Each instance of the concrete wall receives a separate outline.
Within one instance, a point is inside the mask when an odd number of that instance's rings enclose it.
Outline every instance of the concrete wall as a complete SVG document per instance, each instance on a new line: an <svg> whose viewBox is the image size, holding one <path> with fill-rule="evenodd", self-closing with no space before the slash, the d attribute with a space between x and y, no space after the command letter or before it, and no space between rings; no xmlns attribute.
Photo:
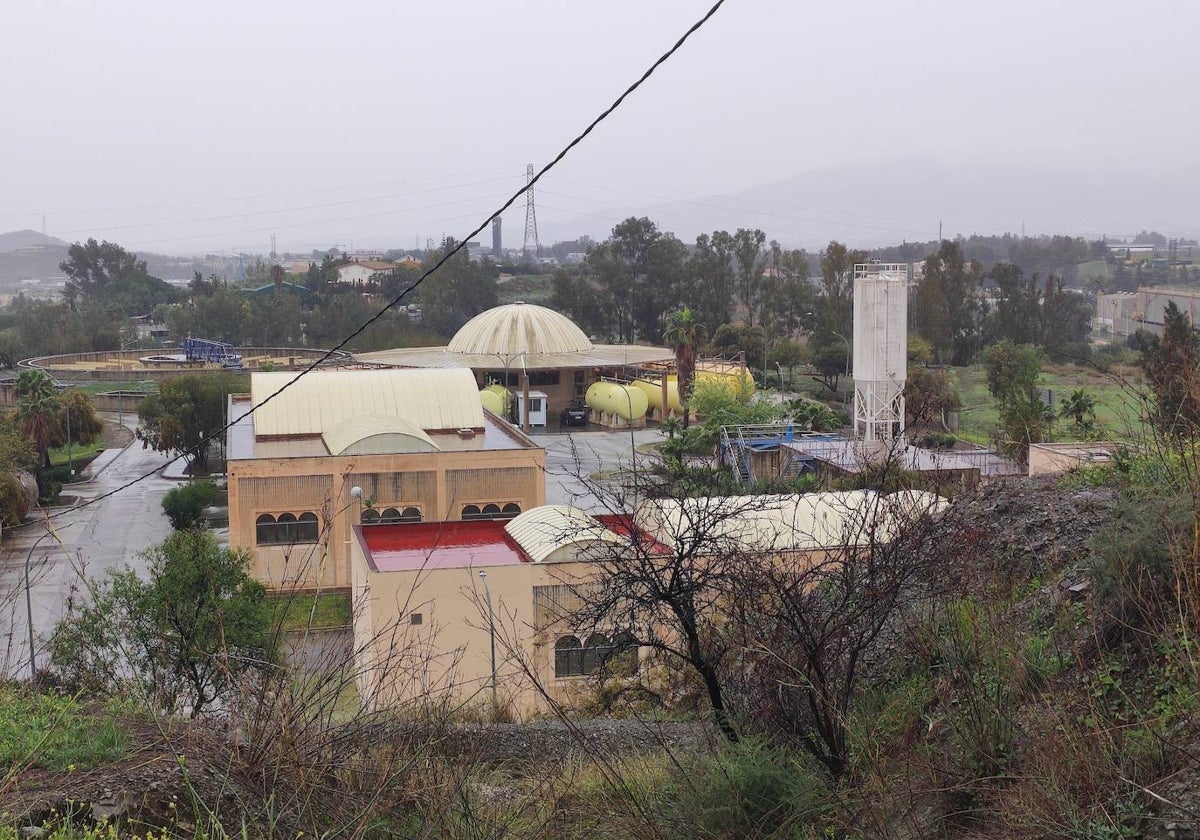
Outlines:
<svg viewBox="0 0 1200 840"><path fill-rule="evenodd" d="M1109 464L1117 444L1110 442L1078 442L1080 443L1032 444L1029 448L1029 476L1061 473L1080 466Z"/></svg>
<svg viewBox="0 0 1200 840"><path fill-rule="evenodd" d="M359 694L369 706L377 708L424 702L449 702L468 708L489 709L491 704L491 638L485 593L478 569L466 567L384 572L371 571L357 532L350 546L355 613L355 646L359 653ZM561 619L562 611L551 604L556 593L564 598L596 571L587 563L524 563L516 565L487 567L487 585L491 595L496 637L496 681L499 704L520 718L546 712L547 704L528 674L526 668L557 702L568 702L573 694L588 690L595 684L592 677L557 678L554 674L555 642L560 635L587 635L583 629L566 626Z"/></svg>

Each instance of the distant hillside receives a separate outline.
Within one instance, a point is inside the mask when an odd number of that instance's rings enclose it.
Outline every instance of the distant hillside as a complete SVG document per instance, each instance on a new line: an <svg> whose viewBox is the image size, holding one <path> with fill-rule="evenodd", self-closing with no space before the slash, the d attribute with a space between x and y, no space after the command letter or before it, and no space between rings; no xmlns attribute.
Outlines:
<svg viewBox="0 0 1200 840"><path fill-rule="evenodd" d="M39 281L61 282L65 279L58 266L68 258L68 249L71 243L30 230L0 233L0 287L12 288L18 284ZM208 262L191 258L176 257L146 252L137 252L139 258L146 261L148 271L151 275L168 280L189 280L195 270L206 274L217 269Z"/></svg>
<svg viewBox="0 0 1200 840"><path fill-rule="evenodd" d="M1194 198L1200 191L1200 168L1155 175L1141 171L1134 161L1105 168L1075 169L993 164L963 165L931 160L914 159L818 169L730 194L654 203L632 199L627 210L617 207L603 212L609 217L647 216L689 243L699 232L757 226L786 245L816 248L834 238L862 247L936 239L941 220L945 237L1010 233L1083 235L1088 237L1133 235L1144 229L1156 229L1167 235L1193 237L1200 233L1200 208ZM582 215L559 224L547 224L546 240L559 233L573 238L583 232L603 240L614 223Z"/></svg>
<svg viewBox="0 0 1200 840"><path fill-rule="evenodd" d="M60 248L64 249L68 246L68 242L28 229L17 231L0 234L0 254L23 249L40 248Z"/></svg>

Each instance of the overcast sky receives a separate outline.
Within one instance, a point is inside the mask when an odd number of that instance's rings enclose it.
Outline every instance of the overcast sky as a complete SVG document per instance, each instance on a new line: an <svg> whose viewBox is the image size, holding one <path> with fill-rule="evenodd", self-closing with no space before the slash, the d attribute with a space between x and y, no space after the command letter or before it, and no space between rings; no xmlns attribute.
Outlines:
<svg viewBox="0 0 1200 840"><path fill-rule="evenodd" d="M281 251L330 247L410 246L429 237L464 234L523 181L525 162L544 163L709 7L709 0L441 0L342 0L338 2L218 0L204 2L13 0L5 8L0 93L0 231L34 227L70 241L93 236L159 252L266 251L275 232ZM917 156L959 164L1024 164L1075 169L1136 163L1150 172L1197 167L1200 2L1193 0L730 0L702 31L557 170L538 197L542 225L617 207L725 193L815 170ZM506 243L519 245L524 206L505 216ZM886 213L863 202L860 214Z"/></svg>

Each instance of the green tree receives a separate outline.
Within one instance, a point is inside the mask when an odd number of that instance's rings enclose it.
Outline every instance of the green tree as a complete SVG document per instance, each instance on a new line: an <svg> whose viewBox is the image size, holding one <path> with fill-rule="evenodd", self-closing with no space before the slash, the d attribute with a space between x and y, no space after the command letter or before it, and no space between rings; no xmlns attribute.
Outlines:
<svg viewBox="0 0 1200 840"><path fill-rule="evenodd" d="M173 528L178 531L196 528L204 523L203 512L205 508L213 504L218 497L220 491L212 481L191 481L174 488L165 494L161 503L165 515L170 521Z"/></svg>
<svg viewBox="0 0 1200 840"><path fill-rule="evenodd" d="M685 267L685 278L681 292L682 299L697 315L698 320L707 324L722 324L730 322L733 316L734 282L732 260L733 237L725 231L716 231L712 235L704 234L698 236L694 247Z"/></svg>
<svg viewBox="0 0 1200 840"><path fill-rule="evenodd" d="M853 268L855 264L865 262L867 258L865 252L849 250L845 245L832 240L821 255L820 262L822 295L817 327L829 333L837 332L849 336L853 329Z"/></svg>
<svg viewBox="0 0 1200 840"><path fill-rule="evenodd" d="M694 382L697 345L703 328L696 320L693 312L687 307L673 314L667 327L664 331L664 339L673 347L676 361L680 402L683 413L683 428L688 429L690 422L690 400Z"/></svg>
<svg viewBox="0 0 1200 840"><path fill-rule="evenodd" d="M735 233L733 239L733 254L735 259L737 291L743 305L747 325L753 326L758 319L762 300L762 278L763 274L762 249L767 237L762 230L739 228Z"/></svg>
<svg viewBox="0 0 1200 840"><path fill-rule="evenodd" d="M968 263L958 242L943 241L939 251L925 261L923 273L911 298L909 309L910 326L915 333L930 341L934 348L934 359L939 364L963 365L970 362L979 345L982 310L976 294L981 269L976 263Z"/></svg>
<svg viewBox="0 0 1200 840"><path fill-rule="evenodd" d="M102 297L107 288L113 283L130 277L147 275L146 263L116 243L105 242L99 243L91 237L83 244L75 243L68 247L68 259L60 264L60 270L68 276L67 288L83 299L96 299Z"/></svg>
<svg viewBox="0 0 1200 840"><path fill-rule="evenodd" d="M911 426L920 426L927 425L942 417L943 413L960 410L961 404L960 397L945 370L918 367L909 369L904 391L906 412Z"/></svg>
<svg viewBox="0 0 1200 840"><path fill-rule="evenodd" d="M424 323L439 335L450 336L471 318L497 304L497 294L495 281L485 276L479 265L472 262L465 248L452 257L424 282L417 292ZM447 252L457 244L449 238L444 241L441 249L432 253L425 262L425 269L432 267Z"/></svg>
<svg viewBox="0 0 1200 840"><path fill-rule="evenodd" d="M60 407L56 415L51 442L52 447L63 447L68 441L68 420L70 425L70 440L77 445L90 445L100 438L104 430L103 422L96 412L90 396L86 393L75 389L70 389L58 396Z"/></svg>
<svg viewBox="0 0 1200 840"><path fill-rule="evenodd" d="M11 418L0 417L0 522L5 528L19 524L30 508L30 500L18 474L29 471L38 464L38 454L31 441Z"/></svg>
<svg viewBox="0 0 1200 840"><path fill-rule="evenodd" d="M996 401L1000 426L1000 448L1021 463L1027 462L1029 445L1047 440L1054 415L1053 409L1044 403L1038 385L1044 358L1040 349L1032 345L1016 345L1006 340L986 348L984 359L988 389Z"/></svg>
<svg viewBox="0 0 1200 840"><path fill-rule="evenodd" d="M1062 399L1060 403L1059 416L1063 418L1072 418L1078 430L1089 429L1094 424L1096 417L1095 413L1097 405L1095 397L1082 387L1073 391L1069 396Z"/></svg>
<svg viewBox="0 0 1200 840"><path fill-rule="evenodd" d="M52 663L66 681L87 692L107 696L128 696L130 682L168 714L188 713L194 719L216 704L243 674L272 668L277 655L271 612L263 587L247 574L248 554L219 547L211 532L183 530L143 554L149 564L149 580L141 580L134 571L111 572L108 580L90 581L91 599L69 602L66 615L54 631L50 644Z"/></svg>
<svg viewBox="0 0 1200 840"><path fill-rule="evenodd" d="M767 256L769 265L763 280L761 315L761 322L772 343L776 338L795 339L801 330L812 330L816 325L816 314L819 308L816 289L809 281L808 255L802 250L783 251L778 242L772 241Z"/></svg>
<svg viewBox="0 0 1200 840"><path fill-rule="evenodd" d="M1138 337L1141 353L1141 362L1153 399L1152 422L1159 432L1173 436L1194 437L1200 429L1200 337L1193 329L1190 318L1171 301L1164 310L1164 329L1161 337L1139 333Z"/></svg>
<svg viewBox="0 0 1200 840"><path fill-rule="evenodd" d="M18 376L14 389L17 399L16 408L13 415L23 433L32 443L39 454L42 468L50 468L49 450L55 438L61 407L53 382L44 372L37 370L24 370Z"/></svg>
<svg viewBox="0 0 1200 840"><path fill-rule="evenodd" d="M763 328L740 324L723 324L718 327L710 341L711 348L718 353L728 356L735 356L744 351L747 364L754 368L761 368L765 361L765 336Z"/></svg>
<svg viewBox="0 0 1200 840"><path fill-rule="evenodd" d="M190 374L167 379L160 385L159 394L145 397L138 407L140 423L137 435L144 445L159 451L183 455L196 470L206 470L212 443L225 424L226 406L229 394L246 392L248 385L246 376L229 373L213 374Z"/></svg>

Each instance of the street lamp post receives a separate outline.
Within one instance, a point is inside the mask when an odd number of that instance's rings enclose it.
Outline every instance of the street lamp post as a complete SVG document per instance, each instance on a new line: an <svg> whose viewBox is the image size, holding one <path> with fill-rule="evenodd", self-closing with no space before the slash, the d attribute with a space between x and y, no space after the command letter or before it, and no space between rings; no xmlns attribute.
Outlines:
<svg viewBox="0 0 1200 840"><path fill-rule="evenodd" d="M830 330L829 332L843 341L846 347L845 360L845 366L844 375L849 378L850 374L850 353L852 345L849 339L836 331Z"/></svg>
<svg viewBox="0 0 1200 840"><path fill-rule="evenodd" d="M36 667L36 658L31 595L31 577L30 566L32 557L38 546L51 532L47 530L35 542L28 553L25 564L25 591L27 606L27 620L29 651L31 675L31 681L36 681L37 674Z"/></svg>
<svg viewBox="0 0 1200 840"><path fill-rule="evenodd" d="M781 363L777 361L775 363L779 372L780 394L780 406L784 406L784 381Z"/></svg>
<svg viewBox="0 0 1200 840"><path fill-rule="evenodd" d="M497 686L496 645L493 605L487 581L487 570L480 570L479 575L484 587L488 610L488 620L490 640L491 678L492 707L494 712L498 709Z"/></svg>

